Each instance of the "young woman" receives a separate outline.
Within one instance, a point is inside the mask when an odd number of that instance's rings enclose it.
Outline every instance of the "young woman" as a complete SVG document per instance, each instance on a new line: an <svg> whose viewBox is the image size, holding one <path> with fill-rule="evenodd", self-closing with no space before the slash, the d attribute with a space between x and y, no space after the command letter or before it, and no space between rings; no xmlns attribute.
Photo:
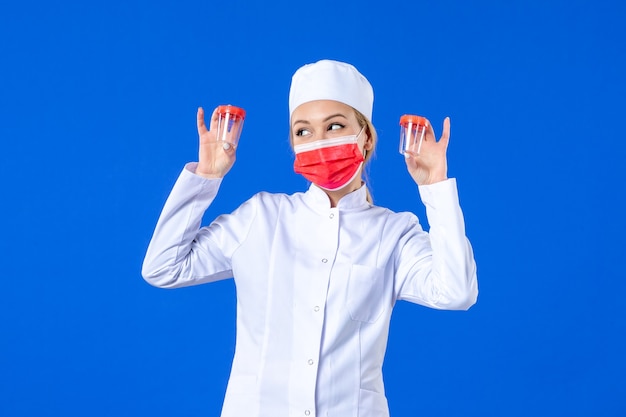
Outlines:
<svg viewBox="0 0 626 417"><path fill-rule="evenodd" d="M150 284L165 288L183 287L234 277L237 294L237 330L235 351L222 416L274 417L279 416L387 416L389 412L383 386L382 369L392 309L398 299L438 309L467 309L475 303L478 291L475 264L470 244L466 238L455 180L447 178L446 153L450 124L447 118L439 142L430 126L418 157L408 156L405 162L426 207L430 231L425 233L414 214L394 212L372 204L360 174L377 141L371 121L374 94L368 81L351 65L326 59L300 68L293 76L289 99L291 140L295 153L294 170L313 182L307 191L291 195L258 193L230 214L217 217L209 226L201 227L202 216L217 195L221 180L235 162L236 149L215 142L216 113L211 117L210 130L205 127L203 109L198 109L199 162L187 164L170 194L158 222L143 265L142 275Z"/></svg>

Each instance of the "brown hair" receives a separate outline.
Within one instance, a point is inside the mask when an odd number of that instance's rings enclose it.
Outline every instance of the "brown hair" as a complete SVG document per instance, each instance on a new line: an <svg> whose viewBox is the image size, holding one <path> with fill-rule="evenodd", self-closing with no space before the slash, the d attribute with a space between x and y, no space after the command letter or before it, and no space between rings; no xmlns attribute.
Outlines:
<svg viewBox="0 0 626 417"><path fill-rule="evenodd" d="M358 110L354 109L355 114L358 122L361 127L365 126L364 133L369 136L372 142L372 151L365 151L364 160L363 174L367 181L368 177L366 170L368 163L371 159L376 148L377 140L377 133L371 121L364 115L360 112ZM373 205L373 198L368 188L366 188L366 198L369 203Z"/></svg>

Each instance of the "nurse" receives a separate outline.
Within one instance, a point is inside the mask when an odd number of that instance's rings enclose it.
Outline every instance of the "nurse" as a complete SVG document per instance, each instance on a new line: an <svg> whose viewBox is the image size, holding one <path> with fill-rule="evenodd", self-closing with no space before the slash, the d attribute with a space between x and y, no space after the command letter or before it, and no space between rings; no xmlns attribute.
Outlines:
<svg viewBox="0 0 626 417"><path fill-rule="evenodd" d="M372 124L373 92L371 85L352 65L328 59L301 67L293 76L289 97L290 135L295 155L294 170L312 182L308 190L290 195L257 193L232 213L220 216L207 226L201 226L203 214L217 196L221 181L235 162L236 148L215 141L216 112L207 130L202 109L198 109L199 162L186 164L164 206L145 257L142 273L145 280L156 287L173 288L201 284L234 277L237 295L237 324L235 353L222 412L222 417L329 416L389 416L383 383L382 370L392 309L399 299L435 309L466 310L476 302L478 292L475 261L465 231L455 180L447 177L446 153L450 124L447 118L439 142L430 126L418 156L406 156L407 171L419 186L419 192L426 209L430 231L425 233L414 213L399 213L373 205L362 177L363 164L368 161L376 144L376 133Z"/></svg>

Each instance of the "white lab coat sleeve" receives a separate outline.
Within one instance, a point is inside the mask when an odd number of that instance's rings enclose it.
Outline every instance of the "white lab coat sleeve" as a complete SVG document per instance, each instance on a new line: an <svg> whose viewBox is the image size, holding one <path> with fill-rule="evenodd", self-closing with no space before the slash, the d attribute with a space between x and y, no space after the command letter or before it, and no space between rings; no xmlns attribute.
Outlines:
<svg viewBox="0 0 626 417"><path fill-rule="evenodd" d="M216 196L222 179L206 179L195 174L196 163L188 163L175 184L165 204L148 247L142 268L142 275L147 282L154 286L164 288L174 288L202 284L232 277L231 256L245 236L253 217L254 205L249 201L245 203L232 214L219 217L207 227L200 227L204 213Z"/></svg>
<svg viewBox="0 0 626 417"><path fill-rule="evenodd" d="M398 260L397 293L398 298L437 309L456 310L467 310L476 302L478 294L476 267L472 248L466 236L463 215L459 204L456 180L452 178L442 182L419 187L420 196L425 206L430 228L428 233L424 232L417 221L401 240Z"/></svg>

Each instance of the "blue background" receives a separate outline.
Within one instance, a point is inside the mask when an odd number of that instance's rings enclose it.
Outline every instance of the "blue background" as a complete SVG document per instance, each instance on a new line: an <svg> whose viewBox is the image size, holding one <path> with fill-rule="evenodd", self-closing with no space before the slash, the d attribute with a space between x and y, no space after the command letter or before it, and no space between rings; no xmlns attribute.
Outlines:
<svg viewBox="0 0 626 417"><path fill-rule="evenodd" d="M232 103L248 111L237 159L206 219L228 212L259 190L291 193L307 188L305 180L293 173L288 137L287 96L291 74L301 65L327 57L355 64L375 87L374 121L380 140L368 177L376 203L397 211L412 210L426 222L417 191L397 151L399 115L413 112L430 117L440 134L443 117L452 116L449 175L458 179L460 197L479 270L480 301L468 312L440 312L401 302L394 313L384 373L392 416L626 416L625 272L624 133L626 3L618 1L336 1L294 2L134 1L5 2L0 8L0 183L2 188L0 234L0 416L218 416L234 349L235 299L233 280L172 291L153 289L139 276L142 260L164 200L185 162L197 159L196 108Z"/></svg>

